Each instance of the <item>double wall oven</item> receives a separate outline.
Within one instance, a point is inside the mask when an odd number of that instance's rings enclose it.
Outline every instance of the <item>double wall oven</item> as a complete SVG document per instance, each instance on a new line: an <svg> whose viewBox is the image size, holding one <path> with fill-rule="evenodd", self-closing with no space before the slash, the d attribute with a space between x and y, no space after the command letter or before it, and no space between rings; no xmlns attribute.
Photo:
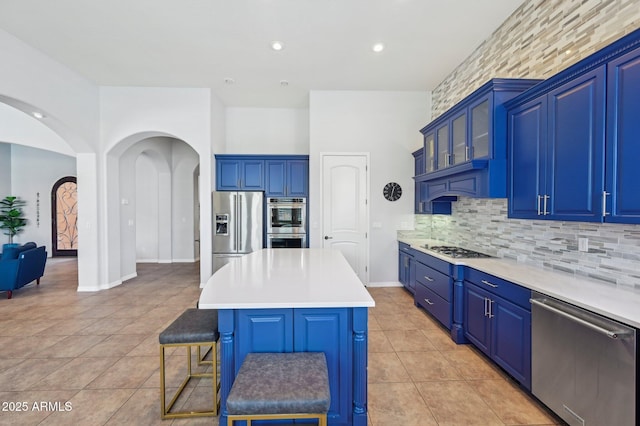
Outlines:
<svg viewBox="0 0 640 426"><path fill-rule="evenodd" d="M278 198L267 198L267 233L267 248L303 248L307 247L306 225L306 219L307 209L306 198Z"/></svg>

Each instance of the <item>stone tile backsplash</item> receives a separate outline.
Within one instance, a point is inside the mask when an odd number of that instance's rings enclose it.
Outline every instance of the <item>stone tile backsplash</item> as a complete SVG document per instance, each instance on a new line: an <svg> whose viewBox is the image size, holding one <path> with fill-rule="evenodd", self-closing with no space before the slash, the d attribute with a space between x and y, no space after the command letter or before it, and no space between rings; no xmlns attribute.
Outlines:
<svg viewBox="0 0 640 426"><path fill-rule="evenodd" d="M632 287L640 292L640 225L594 224L583 222L567 222L512 219L507 217L507 199L478 199L459 197L458 201L453 203L452 215L415 215L415 232L406 231L400 236L434 239L487 253L502 258L507 258L535 266L549 268L595 279L613 285ZM578 238L588 238L588 252L578 251Z"/></svg>

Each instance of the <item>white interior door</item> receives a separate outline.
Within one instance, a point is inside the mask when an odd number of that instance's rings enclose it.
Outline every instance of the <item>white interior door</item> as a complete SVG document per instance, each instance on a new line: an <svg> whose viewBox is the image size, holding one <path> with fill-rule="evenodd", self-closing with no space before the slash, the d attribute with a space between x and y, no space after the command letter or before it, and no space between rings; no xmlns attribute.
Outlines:
<svg viewBox="0 0 640 426"><path fill-rule="evenodd" d="M368 283L368 209L368 154L322 154L322 229L323 247L339 249L343 254L363 283Z"/></svg>

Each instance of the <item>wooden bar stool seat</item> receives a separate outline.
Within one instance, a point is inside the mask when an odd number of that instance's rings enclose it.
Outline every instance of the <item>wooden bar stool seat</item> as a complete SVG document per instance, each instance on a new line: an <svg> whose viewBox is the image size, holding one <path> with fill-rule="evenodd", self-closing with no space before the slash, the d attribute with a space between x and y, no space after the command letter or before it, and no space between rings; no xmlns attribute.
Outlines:
<svg viewBox="0 0 640 426"><path fill-rule="evenodd" d="M231 426L235 420L246 420L249 426L252 420L318 418L319 426L327 426L327 413L331 403L327 366L325 354L321 352L299 352L295 353L248 353L236 377L226 402L228 416Z"/></svg>
<svg viewBox="0 0 640 426"><path fill-rule="evenodd" d="M218 311L211 309L188 309L175 320L159 335L160 351L160 371L161 419L206 416L214 416L218 415L219 399L218 393L219 385L217 355L217 343L219 339L218 324ZM186 386L192 378L212 378L213 400L211 409L200 411L190 411L170 412L173 406ZM166 402L165 348L178 346L187 347L187 375L168 404ZM208 364L212 366L212 371L208 373L192 373L191 351L194 345L197 349L196 355L198 365ZM211 347L212 361L205 361L206 355L201 356L201 347Z"/></svg>

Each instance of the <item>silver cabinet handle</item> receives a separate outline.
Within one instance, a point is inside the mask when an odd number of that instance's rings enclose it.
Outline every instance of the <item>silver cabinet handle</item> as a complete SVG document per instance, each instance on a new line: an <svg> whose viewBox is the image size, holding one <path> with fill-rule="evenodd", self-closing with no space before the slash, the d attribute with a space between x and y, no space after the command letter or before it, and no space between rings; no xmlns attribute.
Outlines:
<svg viewBox="0 0 640 426"><path fill-rule="evenodd" d="M492 312L492 303L494 303L494 301L490 299L487 299L488 303L488 318L493 318L494 316Z"/></svg>
<svg viewBox="0 0 640 426"><path fill-rule="evenodd" d="M537 215L541 215L541 200L542 196L541 195L537 195Z"/></svg>
<svg viewBox="0 0 640 426"><path fill-rule="evenodd" d="M481 280L482 283L489 286L493 288L498 288L498 285L492 283L486 280Z"/></svg>
<svg viewBox="0 0 640 426"><path fill-rule="evenodd" d="M434 305L434 303L430 301L431 300L425 298L424 300L427 304L432 305Z"/></svg>
<svg viewBox="0 0 640 426"><path fill-rule="evenodd" d="M549 213L547 209L547 200L551 197L548 195L544 195L543 197L544 201L543 215L548 215Z"/></svg>
<svg viewBox="0 0 640 426"><path fill-rule="evenodd" d="M602 200L602 213L603 217L608 215L607 210L606 212L606 207L607 195L611 194L606 191L603 191Z"/></svg>
<svg viewBox="0 0 640 426"><path fill-rule="evenodd" d="M434 280L433 278L426 276L424 276L425 279L431 282L435 281Z"/></svg>
<svg viewBox="0 0 640 426"><path fill-rule="evenodd" d="M487 304L488 300L485 296L484 301L484 316L487 317L488 315L488 308Z"/></svg>
<svg viewBox="0 0 640 426"><path fill-rule="evenodd" d="M470 149L467 145L465 148L465 161L469 161L470 159Z"/></svg>
<svg viewBox="0 0 640 426"><path fill-rule="evenodd" d="M609 330L586 320L575 316L558 308L545 303L547 299L530 299L530 302L535 305L564 317L578 323L599 333L603 334L612 339L615 339L626 336L632 333L632 331L621 328L619 329Z"/></svg>

